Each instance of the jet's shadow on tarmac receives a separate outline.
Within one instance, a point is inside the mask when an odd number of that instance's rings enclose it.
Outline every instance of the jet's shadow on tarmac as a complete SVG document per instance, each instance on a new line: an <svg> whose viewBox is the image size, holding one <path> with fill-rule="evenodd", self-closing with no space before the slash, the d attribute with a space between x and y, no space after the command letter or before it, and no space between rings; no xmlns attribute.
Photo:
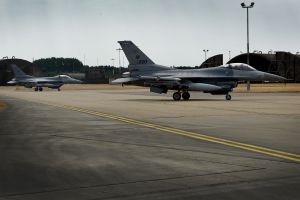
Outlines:
<svg viewBox="0 0 300 200"><path fill-rule="evenodd" d="M222 101L226 102L228 100L220 99L191 99L187 101L185 100L175 101L172 99L124 99L120 101L124 101L141 102L179 102L177 103L184 102L206 102L210 101L208 102L217 101ZM238 101L236 100L229 100L232 101Z"/></svg>

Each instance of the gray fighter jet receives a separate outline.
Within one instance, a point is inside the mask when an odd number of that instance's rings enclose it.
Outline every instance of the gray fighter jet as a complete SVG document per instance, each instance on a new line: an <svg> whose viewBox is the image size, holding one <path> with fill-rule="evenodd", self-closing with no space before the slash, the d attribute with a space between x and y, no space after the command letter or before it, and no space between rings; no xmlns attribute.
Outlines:
<svg viewBox="0 0 300 200"><path fill-rule="evenodd" d="M11 85L19 85L23 86L27 88L35 88L35 91L43 91L43 87L47 87L53 89L57 89L59 92L61 86L66 83L82 83L82 81L72 78L66 75L59 75L52 77L35 77L25 74L20 68L13 64L11 66L15 77L10 81L6 84Z"/></svg>
<svg viewBox="0 0 300 200"><path fill-rule="evenodd" d="M155 64L152 60L145 55L132 41L119 41L120 44L129 62L129 72L123 73L122 77L111 82L114 84L129 84L150 87L150 92L159 93L167 93L168 90L176 90L173 94L173 100L179 100L182 98L189 101L190 95L189 91L201 91L215 95L226 95L226 99L230 101L231 97L229 93L237 86L239 82L246 81L282 81L287 80L283 77L260 71L259 71L248 65L243 63L238 63L226 64L221 66L201 69L175 69L168 67Z"/></svg>

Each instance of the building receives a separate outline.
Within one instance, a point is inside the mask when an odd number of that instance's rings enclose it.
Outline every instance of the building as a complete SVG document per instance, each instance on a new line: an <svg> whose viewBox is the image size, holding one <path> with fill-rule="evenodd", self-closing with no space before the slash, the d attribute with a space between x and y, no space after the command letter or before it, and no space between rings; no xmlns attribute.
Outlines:
<svg viewBox="0 0 300 200"><path fill-rule="evenodd" d="M219 54L214 56L213 56L209 58L201 64L199 68L205 68L218 66L223 65L223 54Z"/></svg>

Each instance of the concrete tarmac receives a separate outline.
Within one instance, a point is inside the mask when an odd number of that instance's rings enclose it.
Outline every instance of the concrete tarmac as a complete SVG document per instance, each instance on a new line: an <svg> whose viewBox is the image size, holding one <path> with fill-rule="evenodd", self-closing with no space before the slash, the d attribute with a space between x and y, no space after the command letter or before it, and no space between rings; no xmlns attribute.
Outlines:
<svg viewBox="0 0 300 200"><path fill-rule="evenodd" d="M39 92L23 91L21 92L0 90L0 102L7 104L0 114L0 200L13 199L31 200L38 199L184 199L300 199L300 164L296 161L266 154L208 141L126 122L50 105L49 104L74 106L85 109L116 115L173 128L235 141L295 154L300 155L299 131L300 125L300 93L262 93L258 94L248 93L242 94L234 93L232 101L226 101L223 96L214 96L193 92L191 101L174 102L169 95L161 96L151 94L146 90L122 90L110 91L51 91Z"/></svg>

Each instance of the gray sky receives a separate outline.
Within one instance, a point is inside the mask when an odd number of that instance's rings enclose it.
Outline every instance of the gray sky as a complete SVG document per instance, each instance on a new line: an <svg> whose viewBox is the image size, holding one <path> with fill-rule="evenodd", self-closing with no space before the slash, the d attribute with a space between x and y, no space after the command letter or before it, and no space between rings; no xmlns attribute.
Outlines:
<svg viewBox="0 0 300 200"><path fill-rule="evenodd" d="M116 58L115 64L118 64L118 54L115 48L119 48L117 40L131 40L143 50L154 62L168 66L175 65L188 65L193 66L201 64L204 60L204 54L203 49L209 49L208 56L223 53L225 63L228 59L228 53L230 49L232 57L242 52L246 52L246 9L242 9L240 4L243 0L0 0L0 33L1 39L0 56L12 56L29 60L48 57L75 57L83 61L85 55L85 63L89 65L101 65L112 64L111 58ZM300 0L256 0L254 8L250 9L250 51L259 50L266 52L270 50L275 50L289 51L293 53L300 51ZM251 0L244 1L249 4Z"/></svg>

